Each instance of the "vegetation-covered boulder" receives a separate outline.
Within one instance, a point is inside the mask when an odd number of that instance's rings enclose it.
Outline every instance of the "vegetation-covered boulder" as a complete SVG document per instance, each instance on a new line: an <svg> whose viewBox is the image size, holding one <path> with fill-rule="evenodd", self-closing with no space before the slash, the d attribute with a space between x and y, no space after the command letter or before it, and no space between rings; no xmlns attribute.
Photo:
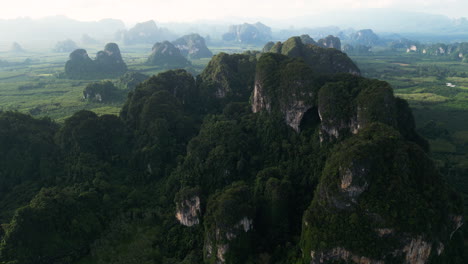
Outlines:
<svg viewBox="0 0 468 264"><path fill-rule="evenodd" d="M186 35L172 42L181 52L181 54L189 58L189 59L210 58L213 56L212 52L208 49L205 43L205 39L197 34L189 34L191 35Z"/></svg>
<svg viewBox="0 0 468 264"><path fill-rule="evenodd" d="M71 53L65 67L65 77L72 79L100 79L119 76L127 71L127 66L123 60L118 45L114 43L107 43L104 50L98 52L95 60L92 60L88 55L86 50L82 49L77 49Z"/></svg>
<svg viewBox="0 0 468 264"><path fill-rule="evenodd" d="M129 71L120 77L117 83L118 87L123 90L130 91L134 90L137 86L137 85L141 83L149 78L149 76L141 73L139 72Z"/></svg>
<svg viewBox="0 0 468 264"><path fill-rule="evenodd" d="M77 49L78 49L78 47L76 43L72 40L71 39L67 39L67 40L57 42L53 51L56 52L60 53L71 52Z"/></svg>
<svg viewBox="0 0 468 264"><path fill-rule="evenodd" d="M114 76L119 76L123 74L127 71L127 66L123 60L121 54L119 47L116 43L109 43L105 45L104 50L97 53L95 61L97 67L97 71L103 75Z"/></svg>
<svg viewBox="0 0 468 264"><path fill-rule="evenodd" d="M222 38L225 41L229 41L242 43L249 44L260 44L265 42L271 40L271 28L259 22L253 24L246 23L238 25L231 25L227 33L223 34Z"/></svg>
<svg viewBox="0 0 468 264"><path fill-rule="evenodd" d="M155 43L152 49L152 52L147 60L147 64L170 68L183 68L191 64L181 53L181 51L169 41Z"/></svg>
<svg viewBox="0 0 468 264"><path fill-rule="evenodd" d="M111 81L102 81L104 82L100 82L92 83L87 85L83 92L83 99L91 101L102 102L109 102L114 100L119 99L120 95L119 91Z"/></svg>

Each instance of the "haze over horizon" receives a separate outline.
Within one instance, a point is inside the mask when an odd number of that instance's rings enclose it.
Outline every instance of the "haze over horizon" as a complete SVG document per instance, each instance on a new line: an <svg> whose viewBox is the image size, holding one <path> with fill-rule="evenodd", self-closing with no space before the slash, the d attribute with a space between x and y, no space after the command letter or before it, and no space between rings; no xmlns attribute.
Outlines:
<svg viewBox="0 0 468 264"><path fill-rule="evenodd" d="M466 16L468 8L468 2L464 0L448 0L443 2L436 0L415 0L410 2L402 0L313 0L309 1L303 0L289 0L287 5L277 0L260 0L256 1L238 0L234 5L232 1L221 0L215 1L209 0L191 1L187 0L167 1L135 0L131 2L118 2L111 0L76 0L72 1L54 0L35 1L31 0L18 0L14 2L5 3L0 11L0 19L12 19L26 17L35 19L53 16L63 16L82 21L94 21L107 18L120 19L128 25L147 20L155 20L159 22L186 22L204 20L228 19L235 17L240 17L246 19L259 19L282 20L290 18L316 15L322 13L337 13L362 11L370 8L414 12L420 12L443 15L453 18Z"/></svg>

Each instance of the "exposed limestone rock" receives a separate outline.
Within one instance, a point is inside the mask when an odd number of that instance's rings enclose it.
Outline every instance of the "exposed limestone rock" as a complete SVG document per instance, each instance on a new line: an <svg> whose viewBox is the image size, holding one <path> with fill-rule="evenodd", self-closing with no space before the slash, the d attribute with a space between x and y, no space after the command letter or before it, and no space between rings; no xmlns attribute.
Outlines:
<svg viewBox="0 0 468 264"><path fill-rule="evenodd" d="M176 217L181 224L190 227L199 224L199 216L201 212L200 205L200 199L198 196L194 196L191 198L183 201L179 203L177 203L177 206Z"/></svg>
<svg viewBox="0 0 468 264"><path fill-rule="evenodd" d="M172 42L181 52L181 54L191 59L207 58L211 58L213 55L211 51L207 47L205 43L205 39L197 34L189 34L191 35L186 35Z"/></svg>
<svg viewBox="0 0 468 264"><path fill-rule="evenodd" d="M323 39L320 39L317 43L317 45L326 48L333 48L341 51L341 42L339 38L331 35L330 35Z"/></svg>
<svg viewBox="0 0 468 264"><path fill-rule="evenodd" d="M304 115L312 106L313 105L308 105L303 101L299 100L292 105L285 112L285 120L288 125L293 128L296 132L300 132L300 124Z"/></svg>
<svg viewBox="0 0 468 264"><path fill-rule="evenodd" d="M368 183L366 179L369 172L368 165L361 163L352 163L349 168L344 169L340 169L341 173L341 183L340 187L342 192L347 194L348 197L354 202L356 202L355 199L368 188Z"/></svg>
<svg viewBox="0 0 468 264"><path fill-rule="evenodd" d="M375 230L376 232L380 237L384 237L385 236L394 234L395 230L390 228L380 228Z"/></svg>
<svg viewBox="0 0 468 264"><path fill-rule="evenodd" d="M232 25L229 27L229 31L222 36L224 41L232 41L236 42L253 44L264 43L271 39L271 28L259 22L254 24L250 24L246 23L238 25Z"/></svg>
<svg viewBox="0 0 468 264"><path fill-rule="evenodd" d="M380 39L371 29L363 29L358 31L350 36L350 42L361 45L372 46L376 45L379 43Z"/></svg>
<svg viewBox="0 0 468 264"><path fill-rule="evenodd" d="M410 243L405 246L402 251L406 254L405 259L405 264L426 264L429 258L431 251L432 245L428 242L423 240L422 237L416 237L418 238L413 238Z"/></svg>
<svg viewBox="0 0 468 264"><path fill-rule="evenodd" d="M450 239L451 239L453 235L459 228L463 226L463 216L459 215L455 216L452 216L450 217L453 224L453 230L450 235Z"/></svg>
<svg viewBox="0 0 468 264"><path fill-rule="evenodd" d="M367 257L361 256L356 255L349 251L341 247L337 247L325 252L319 252L311 251L310 256L311 254L311 264L315 264L328 263L331 261L344 261L348 262L351 261L356 264L384 264L385 262L381 260L375 260Z"/></svg>

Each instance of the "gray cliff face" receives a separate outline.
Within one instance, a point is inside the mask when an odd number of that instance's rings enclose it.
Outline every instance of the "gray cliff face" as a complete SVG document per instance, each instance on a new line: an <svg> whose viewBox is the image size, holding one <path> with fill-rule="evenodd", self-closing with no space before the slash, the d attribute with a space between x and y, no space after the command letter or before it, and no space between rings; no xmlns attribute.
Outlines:
<svg viewBox="0 0 468 264"><path fill-rule="evenodd" d="M181 202L177 203L177 206L176 217L180 224L190 227L199 224L199 217L201 212L200 203L200 199L198 196L194 196L189 199L187 199Z"/></svg>
<svg viewBox="0 0 468 264"><path fill-rule="evenodd" d="M343 261L350 262L358 264L384 264L385 262L380 260L376 260L361 256L356 255L349 251L340 247L338 247L326 252L319 252L311 251L310 256L311 254L311 260L310 264L317 264L328 263L331 261Z"/></svg>
<svg viewBox="0 0 468 264"><path fill-rule="evenodd" d="M192 35L187 35L180 38L174 41L173 43L181 52L181 54L191 59L208 58L213 56L212 52L208 49L205 43L205 39L197 34L190 34Z"/></svg>
<svg viewBox="0 0 468 264"><path fill-rule="evenodd" d="M216 228L215 232L214 241L208 237L205 240L205 246L204 244L205 252L205 258L208 259L216 258L216 263L223 264L221 263L226 263L226 255L229 251L229 242L235 240L241 233L246 233L253 229L253 220L246 216L244 216L233 226L226 229Z"/></svg>
<svg viewBox="0 0 468 264"><path fill-rule="evenodd" d="M301 92L299 93L294 93L290 94L291 97L289 101L287 102L280 103L280 110L284 117L285 123L296 131L296 132L300 132L300 125L303 118L306 112L314 106L313 104L308 102L312 101L314 97L314 93L310 92ZM252 98L252 112L257 113L263 111L271 112L271 100L266 94L263 81L257 79L256 81ZM302 86L302 84L298 83L298 86Z"/></svg>
<svg viewBox="0 0 468 264"><path fill-rule="evenodd" d="M321 252L311 251L311 260L310 264L317 264L328 263L331 261L343 261L358 264L385 264L384 260L373 259L365 256L361 256L341 247L337 247L329 250ZM428 263L432 248L432 244L424 240L419 236L411 239L399 249L391 253L391 256L396 257L404 257L404 264L424 264ZM438 248L437 254L440 255L443 250L443 243Z"/></svg>
<svg viewBox="0 0 468 264"><path fill-rule="evenodd" d="M317 43L317 45L326 48L333 48L339 50L341 50L341 42L339 38L331 35L330 35L323 39L320 39Z"/></svg>

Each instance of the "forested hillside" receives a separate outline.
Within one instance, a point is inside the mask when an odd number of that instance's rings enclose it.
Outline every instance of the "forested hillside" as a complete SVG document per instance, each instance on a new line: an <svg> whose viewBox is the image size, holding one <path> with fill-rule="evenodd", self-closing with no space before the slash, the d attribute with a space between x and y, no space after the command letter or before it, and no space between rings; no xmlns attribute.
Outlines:
<svg viewBox="0 0 468 264"><path fill-rule="evenodd" d="M414 119L407 102L394 96L392 87L387 82L361 77L359 68L343 52L300 42L300 38L291 38L265 53L217 54L200 75L194 77L185 70L170 70L149 78L130 91L119 116L97 114L84 110L77 112L60 125L46 118L38 119L15 112L0 112L0 264L116 263L261 263L412 263L466 263L463 247L463 204L461 198L444 180L429 157L428 143L416 133Z"/></svg>

